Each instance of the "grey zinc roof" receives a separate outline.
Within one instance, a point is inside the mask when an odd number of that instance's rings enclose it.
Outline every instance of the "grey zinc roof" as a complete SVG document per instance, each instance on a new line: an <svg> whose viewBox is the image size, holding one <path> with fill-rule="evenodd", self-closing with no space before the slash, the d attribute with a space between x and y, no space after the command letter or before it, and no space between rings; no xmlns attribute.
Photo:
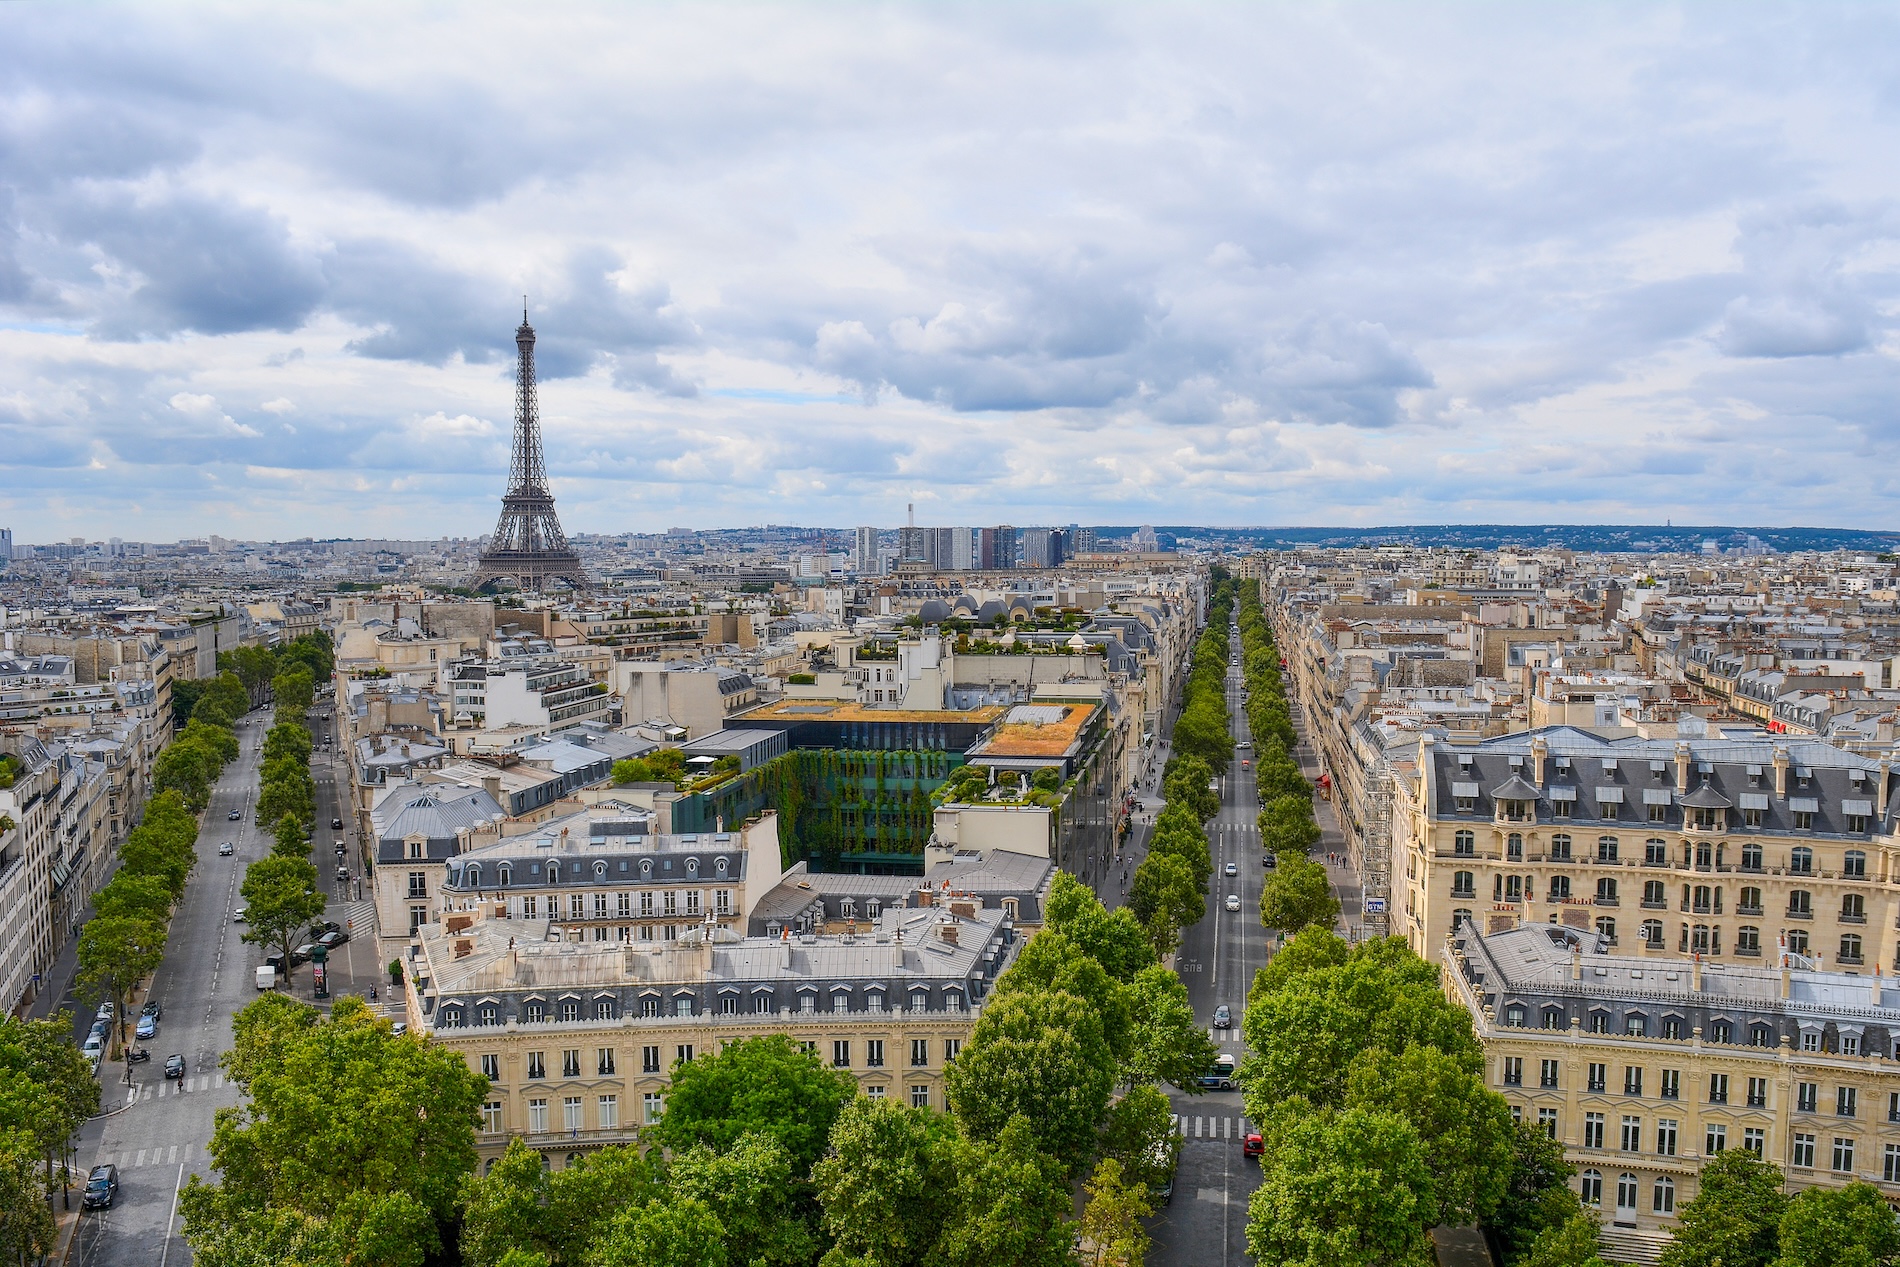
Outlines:
<svg viewBox="0 0 1900 1267"><path fill-rule="evenodd" d="M458 833L505 815L501 806L483 789L468 789L449 784L397 786L372 810L372 822L379 840L400 840L417 834L433 839L454 839Z"/></svg>

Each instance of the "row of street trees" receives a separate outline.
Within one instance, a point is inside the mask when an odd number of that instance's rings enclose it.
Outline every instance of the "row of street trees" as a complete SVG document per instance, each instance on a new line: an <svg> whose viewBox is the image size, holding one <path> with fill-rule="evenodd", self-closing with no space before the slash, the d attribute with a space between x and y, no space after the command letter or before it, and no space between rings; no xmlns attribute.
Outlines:
<svg viewBox="0 0 1900 1267"><path fill-rule="evenodd" d="M1262 807L1257 819L1263 846L1275 855L1276 867L1262 888L1261 918L1264 925L1290 936L1311 925L1332 927L1341 911L1325 867L1308 856L1321 839L1312 804L1313 789L1290 752L1297 740L1284 690L1280 657L1255 583L1247 583L1239 594L1239 618L1244 682L1248 692L1246 712L1255 747L1256 781Z"/></svg>
<svg viewBox="0 0 1900 1267"><path fill-rule="evenodd" d="M243 1107L221 1110L211 1148L220 1183L191 1183L180 1201L196 1260L209 1267L293 1261L319 1267L363 1261L398 1267L459 1260L468 1267L811 1267L984 1267L1070 1264L1078 1229L1097 1264L1137 1267L1145 1250L1151 1188L1172 1172L1178 1140L1162 1081L1189 1086L1214 1055L1177 976L1157 961L1146 931L1129 910L1107 911L1085 885L1061 874L1050 889L1044 928L999 980L947 1080L951 1114L860 1095L854 1079L784 1035L747 1039L675 1066L663 1116L635 1146L600 1148L557 1172L519 1140L487 1174L476 1175L474 1137L488 1084L456 1056L414 1035L397 1037L355 998L341 999L328 1017L282 995L267 995L240 1012L225 1070L248 1096ZM1072 1185L1081 1179L1089 1198L1080 1225L1072 1217Z"/></svg>
<svg viewBox="0 0 1900 1267"><path fill-rule="evenodd" d="M1262 1182L1249 1204L1248 1249L1261 1262L1283 1267L1389 1267L1432 1260L1428 1231L1438 1224L1483 1224L1503 1248L1506 1267L1592 1267L1597 1223L1571 1190L1560 1144L1514 1120L1504 1099L1483 1085L1483 1057L1468 1014L1440 990L1438 970L1394 937L1350 947L1326 927L1300 931L1256 976L1242 1026L1251 1051L1242 1064L1245 1106L1266 1139Z"/></svg>
<svg viewBox="0 0 1900 1267"><path fill-rule="evenodd" d="M315 696L315 683L330 674L331 641L321 632L297 639L266 664L252 656L251 672L260 678L267 667L277 669L267 679L274 702L273 725L264 737L257 811L259 823L274 823L272 853L248 866L241 889L248 923L244 941L280 951L286 981L293 969L291 951L305 940L309 925L322 914L327 902L319 889L317 870L311 859L315 826L315 788L309 765L313 744L305 718Z"/></svg>
<svg viewBox="0 0 1900 1267"><path fill-rule="evenodd" d="M53 1250L57 1228L46 1198L54 1188L70 1182L68 1163L73 1139L83 1122L99 1108L100 1088L87 1063L72 1041L72 1015L63 1011L44 1021L0 1020L0 1261L19 1264L34 1261Z"/></svg>

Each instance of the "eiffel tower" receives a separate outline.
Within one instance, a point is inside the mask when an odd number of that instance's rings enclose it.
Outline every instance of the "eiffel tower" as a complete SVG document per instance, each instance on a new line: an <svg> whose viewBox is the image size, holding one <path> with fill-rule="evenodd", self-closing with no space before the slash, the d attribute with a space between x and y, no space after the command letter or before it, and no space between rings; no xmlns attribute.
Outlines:
<svg viewBox="0 0 1900 1267"><path fill-rule="evenodd" d="M549 580L562 579L577 591L589 588L578 554L569 546L555 512L553 494L548 490L540 429L534 361L535 332L528 322L524 303L524 320L515 333L518 353L512 459L509 482L495 532L469 583L474 588L506 577L525 590L541 591Z"/></svg>

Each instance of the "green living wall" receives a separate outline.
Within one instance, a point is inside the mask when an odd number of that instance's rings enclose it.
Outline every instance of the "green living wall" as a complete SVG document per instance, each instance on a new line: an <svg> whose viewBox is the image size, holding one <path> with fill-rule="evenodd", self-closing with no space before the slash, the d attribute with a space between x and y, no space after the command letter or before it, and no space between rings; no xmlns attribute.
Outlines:
<svg viewBox="0 0 1900 1267"><path fill-rule="evenodd" d="M689 794L673 806L673 830L682 833L714 831L722 821L728 830L770 808L780 813L781 848L786 866L802 860L818 871L869 871L879 873L921 873L923 850L933 826L931 794L965 763L960 753L924 751L792 750L706 791Z"/></svg>

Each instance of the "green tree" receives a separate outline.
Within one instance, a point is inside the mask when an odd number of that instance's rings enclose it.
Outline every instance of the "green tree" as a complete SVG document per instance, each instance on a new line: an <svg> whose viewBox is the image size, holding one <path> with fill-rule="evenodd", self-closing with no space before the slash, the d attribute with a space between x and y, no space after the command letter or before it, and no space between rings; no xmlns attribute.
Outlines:
<svg viewBox="0 0 1900 1267"><path fill-rule="evenodd" d="M279 818L273 831L273 855L307 860L311 852L311 841L306 837L304 826L295 815L288 813Z"/></svg>
<svg viewBox="0 0 1900 1267"><path fill-rule="evenodd" d="M789 1267L810 1263L817 1253L818 1239L803 1210L794 1207L799 1188L792 1180L792 1158L774 1136L761 1133L741 1136L731 1149L720 1153L700 1144L673 1157L668 1175L668 1188L675 1197L698 1201L711 1211L720 1229L725 1261L764 1267Z"/></svg>
<svg viewBox="0 0 1900 1267"><path fill-rule="evenodd" d="M1127 1086L1164 1081L1192 1094L1201 1091L1197 1076L1211 1066L1218 1052L1194 1013L1186 988L1176 973L1158 964L1142 970L1127 989L1130 1032L1121 1061L1121 1078Z"/></svg>
<svg viewBox="0 0 1900 1267"><path fill-rule="evenodd" d="M272 691L277 709L281 712L289 712L299 715L308 710L314 698L314 677L307 667L300 665L279 673L272 679Z"/></svg>
<svg viewBox="0 0 1900 1267"><path fill-rule="evenodd" d="M0 1165L12 1166L15 1153L42 1162L44 1187L49 1193L54 1186L55 1166L62 1164L80 1127L100 1106L101 1090L87 1062L72 1041L72 1015L62 1010L45 1021L0 1020ZM0 1233L0 1244L16 1244L15 1237L30 1237L38 1223L8 1224L4 1213L0 1219L10 1230ZM0 1174L0 1183L10 1188L12 1179Z"/></svg>
<svg viewBox="0 0 1900 1267"><path fill-rule="evenodd" d="M1432 1210L1427 1214L1428 1225L1469 1223L1492 1214L1501 1204L1512 1161L1516 1129L1507 1104L1462 1062L1430 1046L1415 1045L1398 1052L1379 1047L1358 1053L1348 1073L1345 1103L1350 1108L1392 1111L1409 1121L1420 1139L1431 1141Z"/></svg>
<svg viewBox="0 0 1900 1267"><path fill-rule="evenodd" d="M1433 1204L1431 1176L1425 1148L1410 1124L1396 1114L1357 1109L1321 1114L1294 1102L1268 1126L1273 1139L1264 1159L1262 1182L1251 1199L1247 1235L1249 1252L1260 1262L1305 1267L1397 1267L1429 1260L1428 1219Z"/></svg>
<svg viewBox="0 0 1900 1267"><path fill-rule="evenodd" d="M1593 1211L1579 1207L1568 1220L1539 1234L1523 1262L1523 1267L1607 1267L1597 1252L1601 1222Z"/></svg>
<svg viewBox="0 0 1900 1267"><path fill-rule="evenodd" d="M1099 1136L1099 1156L1118 1160L1125 1175L1155 1188L1173 1174L1182 1138L1174 1126L1172 1105L1167 1095L1157 1087L1144 1085L1134 1087L1110 1106Z"/></svg>
<svg viewBox="0 0 1900 1267"><path fill-rule="evenodd" d="M1349 959L1350 946L1330 928L1320 924L1309 924L1284 943L1263 968L1257 971L1253 990L1268 992L1279 989L1301 973L1315 969L1341 966Z"/></svg>
<svg viewBox="0 0 1900 1267"><path fill-rule="evenodd" d="M310 923L325 911L326 899L317 888L317 871L307 859L274 853L248 865L240 891L246 903L247 930L242 937L244 941L281 951L284 957L283 973L287 981L292 971L291 951L303 942Z"/></svg>
<svg viewBox="0 0 1900 1267"><path fill-rule="evenodd" d="M263 762L267 765L287 760L298 766L307 766L312 749L312 742L309 731L303 725L287 724L273 725L265 736L262 751Z"/></svg>
<svg viewBox="0 0 1900 1267"><path fill-rule="evenodd" d="M386 1211L380 1252L414 1261L437 1247L441 1230L453 1216L462 1179L475 1165L474 1136L487 1083L457 1053L408 1037L392 1037L389 1024L351 996L338 1000L328 1018L312 1021L270 997L239 1012L240 1043L223 1061L248 1103L218 1111L210 1152L223 1181L214 1186L194 1178L180 1199L188 1242L209 1247L278 1215L293 1214L336 1223L367 1207Z"/></svg>
<svg viewBox="0 0 1900 1267"><path fill-rule="evenodd" d="M1704 1164L1698 1175L1698 1194L1679 1208L1679 1223L1660 1260L1663 1267L1769 1267L1778 1254L1780 1225L1787 1207L1780 1170L1742 1149L1722 1150Z"/></svg>
<svg viewBox="0 0 1900 1267"><path fill-rule="evenodd" d="M1311 925L1331 927L1340 914L1340 904L1333 894L1329 874L1323 865L1299 855L1282 855L1281 865L1271 874L1263 886L1260 902L1261 920L1264 926L1292 935Z"/></svg>
<svg viewBox="0 0 1900 1267"><path fill-rule="evenodd" d="M1073 1172L1079 1171L1093 1152L1096 1127L1104 1115L1114 1078L1114 1061L1099 1017L1083 999L1064 992L1034 991L1000 995L987 1002L959 1059L947 1070L947 1094L966 1132L978 1137L994 1136L1018 1115L1031 1124L1037 1150L1052 1156Z"/></svg>
<svg viewBox="0 0 1900 1267"><path fill-rule="evenodd" d="M622 1213L594 1254L598 1267L725 1267L727 1262L721 1225L709 1206L693 1198L668 1197L651 1199Z"/></svg>
<svg viewBox="0 0 1900 1267"><path fill-rule="evenodd" d="M35 1262L53 1250L57 1233L54 1217L45 1201L40 1178L36 1173L38 1162L32 1142L24 1131L0 1128L0 1259L17 1264Z"/></svg>
<svg viewBox="0 0 1900 1267"><path fill-rule="evenodd" d="M195 713L193 718L177 735L173 743L200 746L214 758L213 778L231 761L236 760L241 748L227 724L214 724L199 718ZM207 697L208 702L216 697Z"/></svg>
<svg viewBox="0 0 1900 1267"><path fill-rule="evenodd" d="M194 1262L205 1267L263 1267L267 1264L297 1264L312 1267L339 1267L359 1263L388 1267L423 1267L436 1231L430 1212L407 1193L349 1192L332 1215L318 1216L292 1209L249 1210L238 1204L231 1195L217 1188L201 1185L196 1176L181 1198L181 1209L187 1211L187 1237L193 1245Z"/></svg>
<svg viewBox="0 0 1900 1267"><path fill-rule="evenodd" d="M1172 952L1179 943L1179 929L1196 921L1204 908L1203 897L1195 883L1188 864L1172 854L1151 852L1135 869L1131 884L1128 909L1142 924L1153 955L1164 955Z"/></svg>
<svg viewBox="0 0 1900 1267"><path fill-rule="evenodd" d="M998 979L992 997L1032 991L1062 991L1085 1000L1100 1020L1103 1035L1117 1059L1127 1056L1130 1038L1129 1001L1122 986L1111 978L1097 962L1063 934L1045 929L1021 949L1013 966Z"/></svg>
<svg viewBox="0 0 1900 1267"><path fill-rule="evenodd" d="M1141 1267L1151 1241L1142 1222L1153 1210L1146 1184L1125 1175L1121 1163L1110 1156L1098 1161L1094 1173L1084 1187L1088 1197L1081 1224L1086 1261L1098 1267Z"/></svg>
<svg viewBox="0 0 1900 1267"><path fill-rule="evenodd" d="M1512 1159L1503 1197L1498 1208L1485 1223L1499 1247L1505 1267L1521 1267L1540 1239L1565 1227L1580 1209L1579 1197L1569 1185L1573 1170L1564 1159L1562 1143L1548 1138L1543 1131L1528 1123L1518 1123L1512 1142Z"/></svg>
<svg viewBox="0 0 1900 1267"><path fill-rule="evenodd" d="M1323 834L1315 821L1311 801L1301 796L1279 796L1268 802L1257 818L1264 847L1284 859L1291 855L1304 855L1320 842Z"/></svg>
<svg viewBox="0 0 1900 1267"><path fill-rule="evenodd" d="M174 743L160 753L153 766L152 785L156 790L175 792L194 813L203 810L209 799L209 788L222 768L216 753L201 743Z"/></svg>
<svg viewBox="0 0 1900 1267"><path fill-rule="evenodd" d="M891 1100L859 1097L843 1108L832 1129L830 1153L812 1168L811 1178L823 1211L822 1229L833 1241L821 1267L917 1267L925 1262L938 1239L944 1216L944 1195L953 1184L948 1155L951 1133L948 1120L927 1110L908 1107Z"/></svg>
<svg viewBox="0 0 1900 1267"><path fill-rule="evenodd" d="M314 795L307 780L278 779L264 782L261 786L257 804L257 814L260 821L275 821L289 815L304 824L313 823L315 818Z"/></svg>
<svg viewBox="0 0 1900 1267"><path fill-rule="evenodd" d="M140 873L121 868L108 883L93 896L94 916L129 916L163 924L169 919L172 903L172 890L164 877Z"/></svg>
<svg viewBox="0 0 1900 1267"><path fill-rule="evenodd" d="M662 1194L651 1165L635 1148L614 1146L581 1156L560 1171L549 1171L541 1155L517 1137L488 1174L465 1176L459 1200L462 1213L459 1245L463 1267L501 1267L526 1255L549 1267L582 1267L593 1244L605 1235L619 1211Z"/></svg>
<svg viewBox="0 0 1900 1267"><path fill-rule="evenodd" d="M724 1153L747 1134L760 1133L777 1140L792 1159L794 1176L802 1181L825 1151L831 1128L840 1111L857 1093L850 1073L830 1069L783 1034L744 1039L675 1067L663 1117L651 1134L677 1153L700 1143Z"/></svg>
<svg viewBox="0 0 1900 1267"><path fill-rule="evenodd" d="M1130 981L1140 970L1155 964L1155 955L1137 915L1125 907L1109 913L1089 887L1066 872L1057 872L1044 905L1045 929L1063 933L1076 943L1118 981Z"/></svg>
<svg viewBox="0 0 1900 1267"><path fill-rule="evenodd" d="M123 1044L126 1016L137 983L156 969L163 960L166 937L165 927L156 921L130 916L96 916L82 925L77 951L76 987L82 998L111 1001L115 1005L114 1052Z"/></svg>
<svg viewBox="0 0 1900 1267"><path fill-rule="evenodd" d="M1779 1229L1780 1252L1774 1267L1887 1267L1900 1257L1900 1224L1878 1188L1864 1182L1855 1182L1839 1189L1807 1188L1790 1198Z"/></svg>
<svg viewBox="0 0 1900 1267"><path fill-rule="evenodd" d="M951 1143L950 1173L956 1177L948 1195L946 1215L933 1260L934 1267L1072 1267L1071 1246L1074 1224L1069 1217L1072 1207L1063 1164L1036 1148L1037 1133L1027 1118L1017 1115L989 1140L960 1136Z"/></svg>

